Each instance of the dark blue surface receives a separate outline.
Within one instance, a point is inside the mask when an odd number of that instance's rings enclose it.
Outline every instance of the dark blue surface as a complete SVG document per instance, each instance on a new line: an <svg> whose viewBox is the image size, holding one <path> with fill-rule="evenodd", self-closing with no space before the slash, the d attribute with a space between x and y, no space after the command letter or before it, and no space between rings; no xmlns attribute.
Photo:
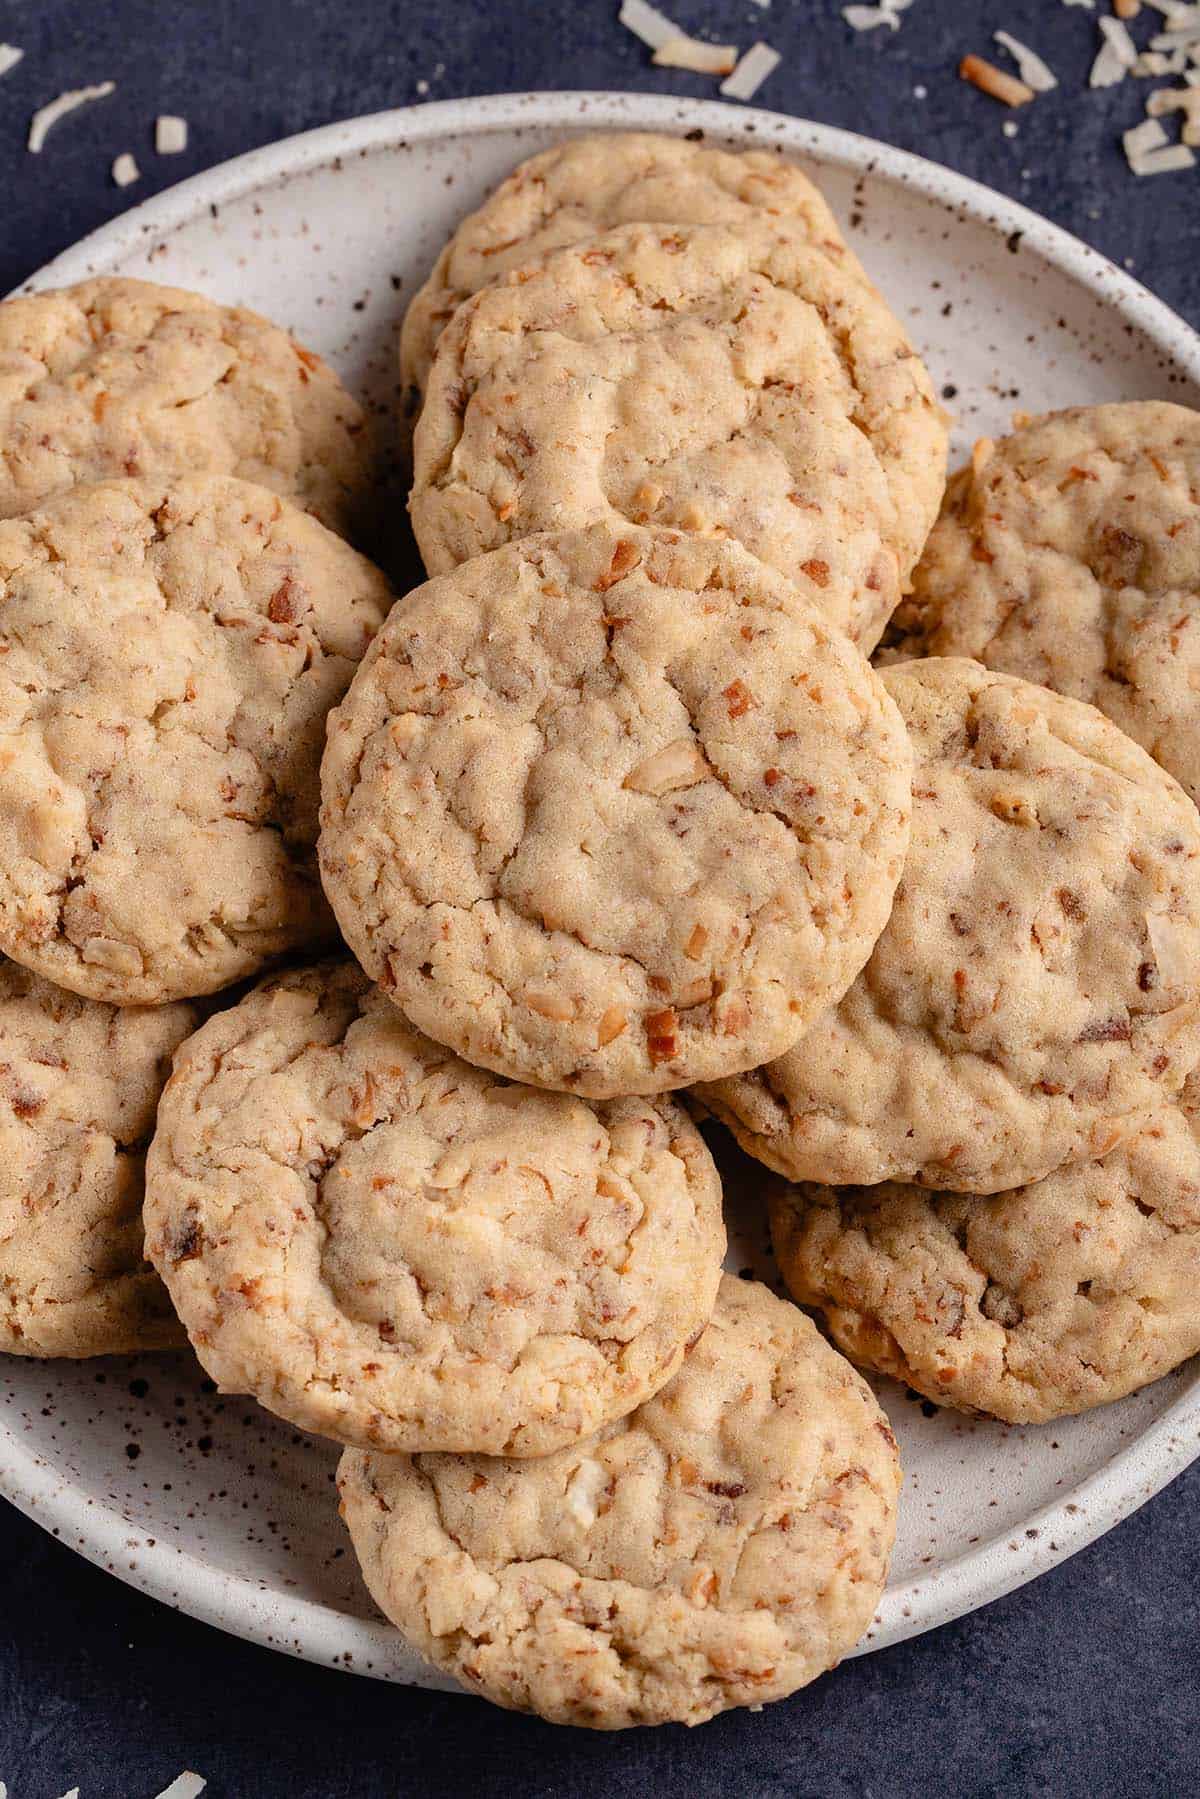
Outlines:
<svg viewBox="0 0 1200 1799"><path fill-rule="evenodd" d="M595 1737L497 1713L474 1702L386 1688L289 1662L176 1616L89 1567L10 1510L0 1511L0 1774L12 1799L55 1799L78 1783L82 1799L149 1799L186 1765L208 1776L207 1799L378 1799L395 1794L803 1795L818 1799L892 1799L896 1795L1143 1796L1194 1791L1200 1718L1200 1465L1134 1518L1034 1586L942 1631L856 1663L760 1716L732 1715L704 1728ZM0 291L122 208L187 174L294 131L356 113L432 98L530 88L605 87L712 96L711 81L651 69L641 47L615 25L616 0L495 1L251 0L199 6L132 0L16 0L0 6L0 36L25 48L26 61L0 84ZM1028 203L1118 259L1195 323L1200 323L1200 171L1139 184L1125 170L1117 134L1140 117L1147 84L1085 93L1096 21L1053 0L915 0L900 33L853 38L830 0L662 0L675 19L723 41L767 37L786 59L758 99L762 105L860 130L943 161ZM953 71L964 50L984 51L997 24L1040 49L1059 74L1062 90L1013 116L957 81ZM63 89L112 77L118 95L65 123L38 160L23 152L29 111ZM152 154L152 120L159 110L185 113L193 133L187 155L161 161ZM139 156L144 180L123 195L108 183L110 160L125 148ZM1012 141L1000 129L1010 115L1020 127ZM1138 38L1158 26L1145 8Z"/></svg>

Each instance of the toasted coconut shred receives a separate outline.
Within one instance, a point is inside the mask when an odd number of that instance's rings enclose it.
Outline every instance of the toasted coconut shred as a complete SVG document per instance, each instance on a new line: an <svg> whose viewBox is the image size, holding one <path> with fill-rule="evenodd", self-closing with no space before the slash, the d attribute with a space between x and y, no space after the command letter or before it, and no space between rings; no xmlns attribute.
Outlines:
<svg viewBox="0 0 1200 1799"><path fill-rule="evenodd" d="M86 104L106 98L115 92L115 82L107 81L102 83L74 90L68 90L35 112L32 117L27 140L27 149L35 154L40 152L51 129L64 117Z"/></svg>
<svg viewBox="0 0 1200 1799"><path fill-rule="evenodd" d="M24 51L8 43L0 43L0 77L10 72L23 59Z"/></svg>
<svg viewBox="0 0 1200 1799"><path fill-rule="evenodd" d="M733 72L720 85L721 95L746 102L754 97L760 87L769 77L782 60L780 54L763 41L758 41L742 56Z"/></svg>
<svg viewBox="0 0 1200 1799"><path fill-rule="evenodd" d="M1035 97L1035 90L1024 81L1012 76L981 57L972 54L964 57L958 66L960 77L991 97L1012 108L1031 102Z"/></svg>

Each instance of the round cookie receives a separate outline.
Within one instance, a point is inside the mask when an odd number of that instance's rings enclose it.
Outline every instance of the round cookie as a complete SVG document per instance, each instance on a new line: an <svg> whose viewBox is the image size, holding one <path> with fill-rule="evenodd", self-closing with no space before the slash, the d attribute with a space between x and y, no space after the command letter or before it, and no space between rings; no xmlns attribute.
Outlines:
<svg viewBox="0 0 1200 1799"><path fill-rule="evenodd" d="M607 132L586 135L556 146L521 163L454 232L406 313L400 343L401 374L406 387L423 390L439 335L459 305L476 292L551 251L631 223L744 225L775 218L796 226L834 258L858 270L821 192L794 164L762 150L736 152L657 133Z"/></svg>
<svg viewBox="0 0 1200 1799"><path fill-rule="evenodd" d="M863 275L840 264L795 227L745 223L738 227L632 225L558 251L480 292L462 306L441 336L414 442L413 526L430 575L533 532L605 521L617 529L630 521L737 541L788 577L826 617L869 651L898 600L936 514L944 486L946 430L926 372L900 326Z"/></svg>
<svg viewBox="0 0 1200 1799"><path fill-rule="evenodd" d="M916 758L912 843L891 918L859 980L789 1054L749 1076L702 1090L702 1098L733 1130L745 1149L791 1179L866 1185L895 1178L962 1192L995 1193L1105 1153L1178 1091L1200 1056L1200 818L1178 785L1096 710L963 659L932 659L887 670L884 680L907 725Z"/></svg>
<svg viewBox="0 0 1200 1799"><path fill-rule="evenodd" d="M279 976L210 1022L182 1052L163 1098L147 1171L147 1243L204 1366L226 1391L247 1392L293 1423L348 1443L396 1452L429 1449L529 1456L561 1449L632 1409L670 1379L713 1309L725 1246L720 1179L698 1131L674 1102L621 1099L599 1105L513 1085L466 1064L416 1031L348 961Z"/></svg>
<svg viewBox="0 0 1200 1799"><path fill-rule="evenodd" d="M443 1456L393 1457L348 1451L338 1471L342 1508L367 1584L381 1609L427 1659L503 1707L537 1712L551 1721L607 1729L675 1721L697 1724L734 1705L756 1706L789 1694L841 1660L868 1627L881 1595L894 1536L900 1473L894 1438L869 1388L799 1311L760 1285L725 1276L713 1319L670 1384L651 1401L578 1447L529 1463Z"/></svg>
<svg viewBox="0 0 1200 1799"><path fill-rule="evenodd" d="M969 655L988 665L1096 705L1178 779L1194 801L1200 801L1200 412L1163 402L1136 402L1073 410L1034 420L997 444L981 444L971 465L956 475L894 630L901 654Z"/></svg>
<svg viewBox="0 0 1200 1799"><path fill-rule="evenodd" d="M0 519L26 512L54 493L80 483L124 476L163 478L202 473L234 475L292 496L336 530L350 529L361 512L368 465L365 415L324 362L278 327L242 308L222 306L190 292L121 277L95 279L67 289L23 296L0 303Z"/></svg>
<svg viewBox="0 0 1200 1799"><path fill-rule="evenodd" d="M152 1003L219 990L285 951L328 939L333 930L315 869L319 767L326 711L341 697L392 596L376 568L290 502L257 486L216 476L168 482L112 482L71 489L24 518L0 521L0 950L71 991L119 1004Z"/></svg>
<svg viewBox="0 0 1200 1799"><path fill-rule="evenodd" d="M1181 1099L1101 1161L1074 1166L1031 1185L984 1199L888 1183L873 1188L783 1187L772 1194L771 1223L777 1258L789 1288L800 1303L820 1309L836 1343L858 1364L893 1376L940 1403L1018 1423L1044 1422L1118 1399L1163 1376L1200 1350L1200 1083L1192 1078Z"/></svg>
<svg viewBox="0 0 1200 1799"><path fill-rule="evenodd" d="M161 1283L144 1256L142 1219L143 1165L160 1092L175 1050L199 1022L190 1005L119 1009L67 993L6 960L0 961L0 1351L34 1357L84 1357L174 1347L186 1340Z"/></svg>
<svg viewBox="0 0 1200 1799"><path fill-rule="evenodd" d="M911 758L903 728L876 674L780 578L733 545L601 525L515 544L421 587L396 608L330 725L322 776L321 876L345 936L364 966L419 1028L478 1064L531 1084L599 1096L664 1090L752 1066L783 1050L852 982L886 920L908 839Z"/></svg>

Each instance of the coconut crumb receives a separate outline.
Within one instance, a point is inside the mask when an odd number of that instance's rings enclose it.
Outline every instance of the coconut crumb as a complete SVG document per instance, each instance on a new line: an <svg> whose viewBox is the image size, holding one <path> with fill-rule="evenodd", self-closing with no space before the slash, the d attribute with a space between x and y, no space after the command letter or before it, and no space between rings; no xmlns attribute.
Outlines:
<svg viewBox="0 0 1200 1799"><path fill-rule="evenodd" d="M155 131L155 152L160 155L174 155L186 151L188 144L188 124L185 118L175 115L159 115L156 120Z"/></svg>
<svg viewBox="0 0 1200 1799"><path fill-rule="evenodd" d="M107 98L115 92L115 82L107 81L102 83L62 93L54 100L39 109L32 115L27 141L27 148L32 153L40 153L51 129L63 118L75 110L89 103Z"/></svg>
<svg viewBox="0 0 1200 1799"><path fill-rule="evenodd" d="M0 78L10 72L23 59L24 51L8 43L0 43ZM0 1799L4 1799L1 1794Z"/></svg>
<svg viewBox="0 0 1200 1799"><path fill-rule="evenodd" d="M118 188L125 188L137 182L141 173L135 158L130 152L120 153L112 164L111 175L113 182Z"/></svg>
<svg viewBox="0 0 1200 1799"><path fill-rule="evenodd" d="M654 49L651 60L657 66L676 68L700 74L726 75L732 73L737 64L738 53L735 45L711 44L680 33Z"/></svg>
<svg viewBox="0 0 1200 1799"><path fill-rule="evenodd" d="M1094 0L1063 0L1064 4L1069 7L1083 7L1089 10L1094 10Z"/></svg>
<svg viewBox="0 0 1200 1799"><path fill-rule="evenodd" d="M991 97L1011 107L1027 104L1035 98L1035 92L1031 86L976 55L968 55L960 62L958 72L961 78Z"/></svg>
<svg viewBox="0 0 1200 1799"><path fill-rule="evenodd" d="M1058 86L1057 78L1043 59L1033 50L1004 30L996 30L993 35L995 40L1011 54L1017 65L1021 80L1037 93L1049 92Z"/></svg>
<svg viewBox="0 0 1200 1799"><path fill-rule="evenodd" d="M719 92L726 97L746 101L750 100L778 66L782 59L779 53L763 41L757 41L739 60L734 70L720 85Z"/></svg>

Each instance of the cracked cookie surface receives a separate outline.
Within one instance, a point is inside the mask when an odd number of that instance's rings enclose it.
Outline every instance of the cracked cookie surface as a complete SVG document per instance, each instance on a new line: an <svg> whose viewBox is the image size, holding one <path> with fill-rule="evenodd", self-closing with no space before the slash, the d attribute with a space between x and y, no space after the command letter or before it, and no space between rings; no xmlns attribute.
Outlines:
<svg viewBox="0 0 1200 1799"><path fill-rule="evenodd" d="M144 1254L142 1214L144 1156L173 1052L197 1025L198 1011L187 1004L121 1009L68 993L0 958L0 1351L35 1357L85 1357L173 1347L186 1342L165 1290Z"/></svg>
<svg viewBox="0 0 1200 1799"><path fill-rule="evenodd" d="M892 1376L940 1403L1018 1423L1043 1422L1116 1400L1152 1382L1200 1351L1200 1082L1191 1077L1180 1100L1099 1162L1077 1165L1033 1184L989 1198L938 1193L889 1182L870 1189L806 1186L777 1189L771 1201L772 1234L779 1265L796 1300L820 1310L836 1343L858 1364Z"/></svg>
<svg viewBox="0 0 1200 1799"><path fill-rule="evenodd" d="M745 224L740 227L631 225L559 251L481 291L459 309L439 341L414 442L413 526L430 575L538 530L630 521L737 541L784 574L833 623L870 651L902 592L942 500L946 430L926 372L900 326L863 276L840 265L794 226Z"/></svg>
<svg viewBox="0 0 1200 1799"><path fill-rule="evenodd" d="M750 1075L703 1089L700 1097L730 1126L746 1150L789 1178L841 1185L900 1179L965 1192L998 1192L1105 1153L1178 1091L1200 1056L1200 820L1180 786L1096 710L963 659L932 659L889 668L884 680L907 725L916 759L911 847L888 925L857 982L789 1054Z"/></svg>
<svg viewBox="0 0 1200 1799"><path fill-rule="evenodd" d="M233 475L293 496L333 528L346 531L358 520L366 478L367 434L363 412L324 363L273 324L242 308L221 306L198 294L125 278L98 278L71 288L19 297L0 304L0 518L28 511L50 495L80 483L125 476L172 477L204 473Z"/></svg>
<svg viewBox="0 0 1200 1799"><path fill-rule="evenodd" d="M217 476L170 482L113 482L72 489L25 517L0 524L0 950L71 991L120 1004L151 1003L219 990L287 950L324 941L333 931L315 868L319 767L326 712L340 697L392 597L378 570L292 503L257 486Z"/></svg>
<svg viewBox="0 0 1200 1799"><path fill-rule="evenodd" d="M899 641L895 654L965 655L1097 706L1179 780L1194 801L1200 801L1200 412L1163 402L1138 402L1067 411L1033 421L996 445L981 445L974 463L954 477L914 580L914 594L902 607L888 636Z"/></svg>
<svg viewBox="0 0 1200 1799"><path fill-rule="evenodd" d="M801 1313L759 1285L724 1276L712 1320L671 1383L636 1412L573 1449L521 1464L477 1457L344 1455L339 1473L342 1507L367 1584L382 1610L427 1658L494 1702L560 1722L607 1729L672 1721L698 1723L731 1706L760 1704L790 1694L842 1659L866 1629L881 1595L894 1536L900 1476L894 1438L868 1386Z"/></svg>
<svg viewBox="0 0 1200 1799"><path fill-rule="evenodd" d="M549 252L630 223L753 225L772 217L797 226L836 261L858 270L824 197L799 168L775 154L759 151L736 152L657 133L607 132L575 138L524 161L457 227L406 313L400 344L401 378L409 388L423 389L439 335L457 307L471 295Z"/></svg>
<svg viewBox="0 0 1200 1799"><path fill-rule="evenodd" d="M719 1176L697 1129L672 1100L619 1099L599 1105L515 1085L471 1066L414 1030L349 961L282 975L209 1023L181 1053L163 1100L147 1173L147 1240L203 1365L226 1391L248 1392L293 1423L348 1443L394 1451L434 1449L536 1457L569 1445L638 1404L669 1380L713 1309L725 1245Z"/></svg>
<svg viewBox="0 0 1200 1799"><path fill-rule="evenodd" d="M751 1066L783 1050L855 977L886 920L909 834L911 758L904 729L877 675L781 578L732 545L601 525L515 544L421 587L397 606L330 724L322 775L321 875L344 934L364 966L419 1028L477 1063L525 1082L598 1096L663 1090Z"/></svg>

